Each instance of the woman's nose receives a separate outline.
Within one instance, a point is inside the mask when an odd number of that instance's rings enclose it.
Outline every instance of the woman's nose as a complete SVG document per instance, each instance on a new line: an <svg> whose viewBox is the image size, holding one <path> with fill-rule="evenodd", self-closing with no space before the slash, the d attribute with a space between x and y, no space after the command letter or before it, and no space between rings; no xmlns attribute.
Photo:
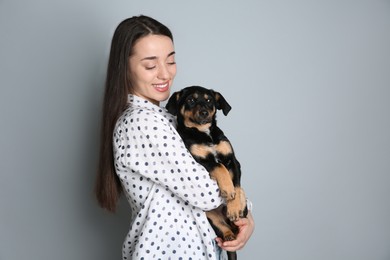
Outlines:
<svg viewBox="0 0 390 260"><path fill-rule="evenodd" d="M169 72L167 67L168 66L164 64L160 66L159 67L158 73L157 77L160 79L168 79L169 77Z"/></svg>

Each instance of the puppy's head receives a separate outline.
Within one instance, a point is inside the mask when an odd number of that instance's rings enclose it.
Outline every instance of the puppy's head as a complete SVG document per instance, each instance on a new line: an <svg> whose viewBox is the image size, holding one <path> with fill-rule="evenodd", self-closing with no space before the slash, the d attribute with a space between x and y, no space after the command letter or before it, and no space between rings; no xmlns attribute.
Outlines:
<svg viewBox="0 0 390 260"><path fill-rule="evenodd" d="M221 109L226 116L231 109L231 107L220 93L198 86L191 86L174 93L168 101L166 108L171 114L176 115L178 119L178 123L183 122L186 127L195 127L202 131L206 131L211 125L215 119L216 110Z"/></svg>

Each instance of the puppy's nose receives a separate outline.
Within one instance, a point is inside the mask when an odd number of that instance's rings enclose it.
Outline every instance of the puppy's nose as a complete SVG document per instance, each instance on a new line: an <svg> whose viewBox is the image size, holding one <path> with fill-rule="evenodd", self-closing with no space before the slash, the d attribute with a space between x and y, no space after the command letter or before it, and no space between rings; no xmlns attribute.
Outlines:
<svg viewBox="0 0 390 260"><path fill-rule="evenodd" d="M199 115L204 118L206 118L209 114L210 113L206 110L201 110L200 112L199 110Z"/></svg>

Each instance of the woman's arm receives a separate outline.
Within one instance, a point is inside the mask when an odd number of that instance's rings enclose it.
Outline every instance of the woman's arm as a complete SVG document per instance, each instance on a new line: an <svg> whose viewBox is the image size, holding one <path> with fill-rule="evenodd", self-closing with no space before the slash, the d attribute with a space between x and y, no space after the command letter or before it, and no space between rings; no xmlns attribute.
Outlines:
<svg viewBox="0 0 390 260"><path fill-rule="evenodd" d="M209 178L209 174L204 167L196 162L189 152L172 124L160 114L145 110L137 113L137 120L134 120L130 117L121 118L116 128L114 135L114 147L116 167L122 169L119 171L130 173L135 172L168 189L188 203L205 211L213 209L219 206L222 202L217 183Z"/></svg>

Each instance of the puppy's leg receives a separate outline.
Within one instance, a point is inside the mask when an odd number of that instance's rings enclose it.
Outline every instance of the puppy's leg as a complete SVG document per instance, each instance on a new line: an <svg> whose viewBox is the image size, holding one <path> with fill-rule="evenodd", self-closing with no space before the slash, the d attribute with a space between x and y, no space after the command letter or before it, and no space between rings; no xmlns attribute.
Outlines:
<svg viewBox="0 0 390 260"><path fill-rule="evenodd" d="M236 195L234 199L229 201L227 201L227 216L232 222L236 221L241 217L245 217L246 215L246 197L244 191L241 187L236 187L235 189L236 191Z"/></svg>
<svg viewBox="0 0 390 260"><path fill-rule="evenodd" d="M229 241L233 240L237 237L236 236L228 223L226 223L225 218L222 212L221 207L214 210L208 211L206 213L207 217L209 221L213 227L217 235L217 236L221 237L224 241Z"/></svg>
<svg viewBox="0 0 390 260"><path fill-rule="evenodd" d="M229 172L226 167L222 164L219 164L211 170L210 173L211 178L216 180L221 191L221 196L227 200L227 201L231 200L235 198L235 189Z"/></svg>

